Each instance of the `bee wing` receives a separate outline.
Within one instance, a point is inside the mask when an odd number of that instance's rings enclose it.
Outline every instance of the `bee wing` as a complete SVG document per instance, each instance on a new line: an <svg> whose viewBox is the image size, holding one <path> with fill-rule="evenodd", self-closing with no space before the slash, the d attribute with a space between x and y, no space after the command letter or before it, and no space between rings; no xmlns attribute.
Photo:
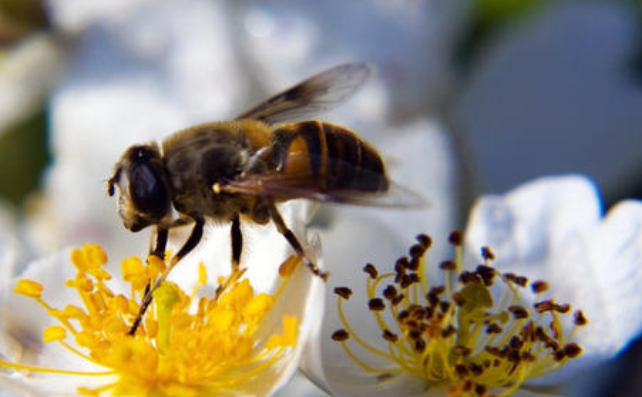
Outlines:
<svg viewBox="0 0 642 397"><path fill-rule="evenodd" d="M318 178L312 176L294 175L286 175L276 173L268 175L249 176L228 182L221 190L228 193L237 193L265 196L271 196L283 199L291 199L302 198L325 202L389 208L422 208L430 205L425 199L410 189L392 182L388 182L388 190L379 192L371 192L354 189L320 189Z"/></svg>
<svg viewBox="0 0 642 397"><path fill-rule="evenodd" d="M309 118L331 109L343 103L353 96L364 84L372 72L372 67L365 63L347 63L332 68L322 72L276 95L237 117L237 119L255 119L271 124L293 121Z"/></svg>

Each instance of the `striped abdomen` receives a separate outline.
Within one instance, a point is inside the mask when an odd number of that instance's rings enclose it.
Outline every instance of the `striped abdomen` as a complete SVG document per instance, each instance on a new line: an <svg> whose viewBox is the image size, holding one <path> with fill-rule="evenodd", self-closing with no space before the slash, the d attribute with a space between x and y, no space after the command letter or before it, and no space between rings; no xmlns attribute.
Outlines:
<svg viewBox="0 0 642 397"><path fill-rule="evenodd" d="M350 130L340 126L315 120L298 123L287 124L279 127L273 131L274 146L278 148L277 171L295 179L314 181L318 190L322 192L342 191L379 192L384 192L388 190L389 182L382 158L374 148Z"/></svg>

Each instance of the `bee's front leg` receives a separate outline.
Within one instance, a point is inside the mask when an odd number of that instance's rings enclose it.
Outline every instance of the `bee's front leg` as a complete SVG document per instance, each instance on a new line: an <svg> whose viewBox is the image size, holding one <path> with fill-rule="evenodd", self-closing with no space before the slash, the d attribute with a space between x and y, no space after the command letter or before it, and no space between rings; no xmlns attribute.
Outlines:
<svg viewBox="0 0 642 397"><path fill-rule="evenodd" d="M201 217L195 217L194 219L195 223L190 235L182 247L175 256L173 256L168 266L160 277L159 276L152 286L147 288L146 293L140 305L139 313L134 321L128 335L134 335L142 320L145 313L153 299L153 293L166 279L170 272L177 263L197 246L201 239L203 234L205 220ZM157 231L165 230L163 234L168 231L165 229L161 229ZM167 240L166 235L164 245L166 245ZM163 245L162 249L163 253L165 249ZM159 244L157 239L157 249Z"/></svg>

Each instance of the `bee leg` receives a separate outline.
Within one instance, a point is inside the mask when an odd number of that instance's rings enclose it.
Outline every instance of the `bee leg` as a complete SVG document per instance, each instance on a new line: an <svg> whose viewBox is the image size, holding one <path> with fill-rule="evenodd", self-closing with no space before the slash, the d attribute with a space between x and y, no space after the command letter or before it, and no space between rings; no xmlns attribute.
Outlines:
<svg viewBox="0 0 642 397"><path fill-rule="evenodd" d="M240 226L240 219L239 214L235 214L232 220L231 231L232 257L232 271L237 271L239 268L242 250L243 242L243 238Z"/></svg>
<svg viewBox="0 0 642 397"><path fill-rule="evenodd" d="M270 216L277 229L285 238L296 252L298 256L304 259L308 267L315 275L320 277L325 281L326 281L330 273L321 271L317 265L311 260L294 234L287 226L283 220L274 203L270 203Z"/></svg>
<svg viewBox="0 0 642 397"><path fill-rule="evenodd" d="M166 279L170 272L177 263L197 246L201 239L203 234L204 222L203 218L197 217L199 218L195 218L195 224L189 237L182 247L174 257L172 257L170 264L163 273L155 282L153 286L148 290L144 297L140 307L139 312L131 328L128 333L130 335L134 335L142 320L145 313L153 299L153 293Z"/></svg>
<svg viewBox="0 0 642 397"><path fill-rule="evenodd" d="M155 242L154 246L150 247L149 256L156 256L162 260L164 260L165 256L165 252L168 239L168 229L163 227L157 226L153 234ZM145 296L148 294L151 288L151 282L146 285L145 291Z"/></svg>
<svg viewBox="0 0 642 397"><path fill-rule="evenodd" d="M165 256L165 251L168 239L168 229L161 227L157 227L156 232L156 243L152 250L150 250L149 256L153 255L158 257L163 260Z"/></svg>
<svg viewBox="0 0 642 397"><path fill-rule="evenodd" d="M221 284L216 288L214 300L217 300L228 287L230 285L238 279L244 272L240 268L240 261L242 252L243 238L240 226L240 219L239 214L235 214L232 219L231 232L232 258L232 267L230 276Z"/></svg>

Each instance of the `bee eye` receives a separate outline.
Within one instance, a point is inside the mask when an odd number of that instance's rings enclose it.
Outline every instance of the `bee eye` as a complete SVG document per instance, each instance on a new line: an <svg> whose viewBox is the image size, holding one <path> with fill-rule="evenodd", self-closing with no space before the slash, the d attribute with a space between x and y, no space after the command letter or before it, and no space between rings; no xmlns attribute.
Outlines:
<svg viewBox="0 0 642 397"><path fill-rule="evenodd" d="M129 176L131 199L136 209L144 214L150 219L160 220L170 211L170 198L168 192L158 171L150 163L142 162L132 166Z"/></svg>

